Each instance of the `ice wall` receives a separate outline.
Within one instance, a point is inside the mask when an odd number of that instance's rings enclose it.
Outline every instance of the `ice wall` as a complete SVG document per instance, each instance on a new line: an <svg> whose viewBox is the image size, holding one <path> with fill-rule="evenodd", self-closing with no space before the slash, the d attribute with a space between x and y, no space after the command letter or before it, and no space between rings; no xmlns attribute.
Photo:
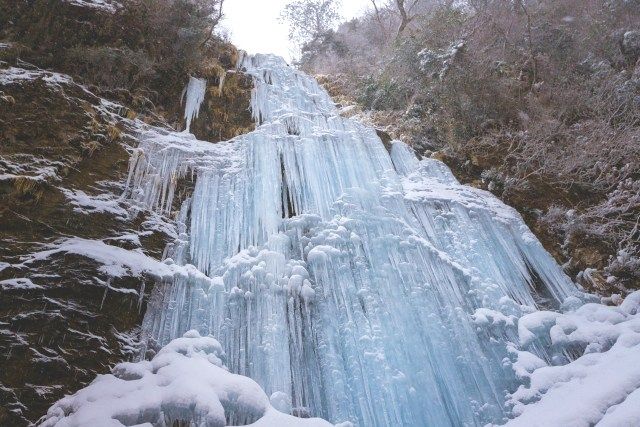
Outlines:
<svg viewBox="0 0 640 427"><path fill-rule="evenodd" d="M279 57L259 55L242 59L241 67L255 79L251 108L258 127L252 133L215 145L194 139L191 135L149 131L132 161L127 195L145 207L167 214L175 210L180 237L166 252L177 265L192 265L211 279L177 276L171 285L155 289L143 326L150 340L163 345L193 329L220 340L230 372L251 377L275 399L290 402L292 414L318 416L333 422L350 421L359 426L478 425L506 420L505 393L516 389L521 382L511 369L506 342L519 340L513 328L500 328L494 320L517 318L540 307L558 307L575 289L515 212L488 193L460 185L442 163L429 159L419 161L405 144L395 141L389 154L373 129L341 117L327 93L311 78L291 68ZM193 180L194 192L179 208L176 202L176 187L181 180ZM531 351L543 361L552 357L534 343ZM479 318L491 319L491 327L482 327Z"/></svg>

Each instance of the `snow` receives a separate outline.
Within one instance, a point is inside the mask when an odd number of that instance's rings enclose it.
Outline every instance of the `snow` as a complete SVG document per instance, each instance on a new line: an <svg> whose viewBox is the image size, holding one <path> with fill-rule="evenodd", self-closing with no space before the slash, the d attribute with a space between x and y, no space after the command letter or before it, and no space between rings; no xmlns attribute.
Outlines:
<svg viewBox="0 0 640 427"><path fill-rule="evenodd" d="M74 237L59 241L49 246L49 249L23 256L20 264L13 265L13 267L24 268L36 262L45 261L58 254L71 254L86 257L100 264L99 271L111 277L140 276L147 274L159 280L169 280L179 276L198 282L202 281L208 285L214 282L209 278L196 269L193 265L177 265L170 257L162 262L156 260L146 255L140 250L128 250L115 246L109 245L100 240L93 240Z"/></svg>
<svg viewBox="0 0 640 427"><path fill-rule="evenodd" d="M76 6L96 9L112 13L115 13L119 9L123 7L120 3L112 0L64 0L65 2Z"/></svg>
<svg viewBox="0 0 640 427"><path fill-rule="evenodd" d="M520 320L521 332L535 330L537 337L550 339L557 356L570 349L584 349L584 354L572 361L555 366L544 363L535 367L529 375L529 386L523 385L508 397L516 418L508 422L507 426L543 426L553 427L592 426L626 426L637 425L640 420L640 323L640 290L627 297L621 306L614 307L591 303L566 313L531 313ZM527 342L532 342L526 333ZM531 357L531 353L520 352Z"/></svg>
<svg viewBox="0 0 640 427"><path fill-rule="evenodd" d="M61 189L61 190L74 207L74 211L85 214L100 213L104 213L111 214L120 218L126 218L128 215L128 210L121 206L121 200L113 195L108 193L91 196L80 190Z"/></svg>
<svg viewBox="0 0 640 427"><path fill-rule="evenodd" d="M50 86L56 86L62 84L70 84L72 81L71 77L62 74L40 70L30 70L14 67L8 67L10 68L0 70L0 85L6 85L18 83L22 81L40 79Z"/></svg>
<svg viewBox="0 0 640 427"><path fill-rule="evenodd" d="M65 164L59 161L51 161L29 155L21 154L15 154L6 156L0 160L0 181L5 180L14 180L18 178L24 178L39 182L44 182L58 178L57 174L57 170Z"/></svg>
<svg viewBox="0 0 640 427"><path fill-rule="evenodd" d="M599 427L621 427L633 425L640 425L640 387L628 395L621 403L609 407L605 415L598 424Z"/></svg>
<svg viewBox="0 0 640 427"><path fill-rule="evenodd" d="M43 427L82 427L91 425L102 426L164 425L171 426L174 422L188 420L203 426L248 425L259 427L291 426L314 427L331 426L327 422L317 419L301 419L279 412L271 405L268 397L256 382L246 377L229 373L223 362L225 356L221 345L212 337L203 337L196 331L188 331L183 337L175 339L162 349L152 360L133 363L122 363L114 367L112 374L99 376L94 382L74 395L65 397L53 406L39 424Z"/></svg>
<svg viewBox="0 0 640 427"><path fill-rule="evenodd" d="M144 273L152 274L160 278L172 275L172 271L168 265L155 260L145 255L140 251L131 251L118 247L109 245L99 240L93 240L74 237L57 242L48 249L25 256L21 259L22 263L16 267L25 267L35 262L47 260L58 254L73 254L89 258L101 264L99 271L112 277L135 276L140 276Z"/></svg>
<svg viewBox="0 0 640 427"><path fill-rule="evenodd" d="M9 279L0 281L0 287L3 291L12 290L23 290L42 289L42 287L33 283L29 278L15 278L13 279Z"/></svg>

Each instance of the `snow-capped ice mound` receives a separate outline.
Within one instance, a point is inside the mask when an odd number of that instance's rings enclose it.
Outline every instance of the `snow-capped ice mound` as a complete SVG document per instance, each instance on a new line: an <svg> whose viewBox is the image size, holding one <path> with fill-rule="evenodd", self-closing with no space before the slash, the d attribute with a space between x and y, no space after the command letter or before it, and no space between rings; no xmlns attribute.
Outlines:
<svg viewBox="0 0 640 427"><path fill-rule="evenodd" d="M548 364L529 352L519 351L514 369L529 380L529 386L522 386L510 396L509 402L513 407L513 412L517 417L509 422L507 426L543 426L547 427L612 426L622 427L640 425L640 290L629 295L618 308L590 302L568 313L536 312L523 316L518 323L519 337L522 344L534 346L537 339L547 341L553 350L552 361ZM568 364L565 355L579 354L585 354Z"/></svg>
<svg viewBox="0 0 640 427"><path fill-rule="evenodd" d="M52 407L42 421L42 427L131 426L171 426L178 421L189 422L193 425L211 427L232 425L321 427L332 425L322 420L297 418L278 411L271 405L270 400L257 383L246 377L229 373L223 364L224 354L221 345L212 337L202 337L197 331L189 331L181 338L175 339L166 346L150 361L118 364L112 374L100 376L91 384L74 395L63 398ZM275 396L271 399L281 407L287 407L280 400L280 396Z"/></svg>

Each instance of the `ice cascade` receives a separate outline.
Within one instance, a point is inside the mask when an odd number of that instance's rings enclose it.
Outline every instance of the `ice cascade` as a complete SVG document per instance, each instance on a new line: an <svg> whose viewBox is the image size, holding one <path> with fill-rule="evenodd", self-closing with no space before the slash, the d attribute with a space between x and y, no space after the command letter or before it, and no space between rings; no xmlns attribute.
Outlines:
<svg viewBox="0 0 640 427"><path fill-rule="evenodd" d="M362 426L478 426L504 423L516 413L533 413L522 408L545 392L544 378L530 373L546 365L563 365L579 353L575 341L565 340L566 346L556 346L557 331L547 334L553 322L590 316L595 308L579 310L579 292L514 211L487 192L461 185L443 163L432 159L418 159L410 148L396 140L387 148L372 128L342 116L319 83L271 55L243 56L239 67L255 79L251 106L257 130L218 145L196 140L191 134L148 129L132 159L126 195L143 207L175 218L179 238L167 248L164 264L186 267L167 284L155 286L143 325L151 355L163 346L175 347L184 334L217 338L215 354L233 374L249 377L270 397L268 403L257 390L250 415L271 414L272 408L299 417L315 417ZM155 385L162 380L145 373L167 349L134 370ZM635 307L621 314L611 308L607 318L637 322ZM191 118L200 98L195 88L187 90L187 111ZM179 184L192 181L190 196L178 195ZM227 390L225 381L238 380L227 372L215 390ZM626 322L615 338L636 327ZM223 420L218 408L210 410L211 417ZM198 420L206 419L209 410L198 412ZM565 315L538 309L568 311ZM63 404L56 413L67 413Z"/></svg>
<svg viewBox="0 0 640 427"><path fill-rule="evenodd" d="M485 192L460 185L442 163L429 159L419 161L405 144L394 142L389 153L373 129L340 116L332 100L315 80L289 67L280 57L260 55L244 58L241 65L255 80L251 106L258 129L227 143L212 145L184 136L148 134L141 149L146 155L134 160L129 185L132 195L149 208L168 212L175 203L175 187L180 180L194 176L195 186L192 196L183 203L178 216L182 236L167 252L177 264L192 264L215 281L180 277L154 295L143 326L151 338L162 346L192 329L214 336L222 343L231 372L251 377L270 395L285 395L294 413L315 415L333 422L350 421L360 426L389 425L480 425L505 419L504 394L518 384L512 370L503 366L508 354L501 340L518 339L507 335L491 339L471 318L480 308L518 316L540 305L557 307L575 288L527 228L516 212Z"/></svg>

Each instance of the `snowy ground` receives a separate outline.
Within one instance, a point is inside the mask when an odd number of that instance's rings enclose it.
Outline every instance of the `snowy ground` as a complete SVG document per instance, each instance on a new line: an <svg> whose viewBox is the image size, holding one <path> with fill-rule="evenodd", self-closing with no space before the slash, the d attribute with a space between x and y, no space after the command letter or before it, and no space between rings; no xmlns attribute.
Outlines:
<svg viewBox="0 0 640 427"><path fill-rule="evenodd" d="M607 306L596 303L581 305L576 301L578 307L565 313L549 312L534 312L519 319L517 326L521 346L525 348L539 338L543 338L554 350L554 360L548 364L528 352L516 351L517 361L512 366L528 382L508 397L508 403L513 406L513 413L517 418L508 422L508 426L564 426L568 427L593 426L615 426L619 427L640 425L640 290L629 295L620 306ZM564 354L583 352L583 356L569 362Z"/></svg>

